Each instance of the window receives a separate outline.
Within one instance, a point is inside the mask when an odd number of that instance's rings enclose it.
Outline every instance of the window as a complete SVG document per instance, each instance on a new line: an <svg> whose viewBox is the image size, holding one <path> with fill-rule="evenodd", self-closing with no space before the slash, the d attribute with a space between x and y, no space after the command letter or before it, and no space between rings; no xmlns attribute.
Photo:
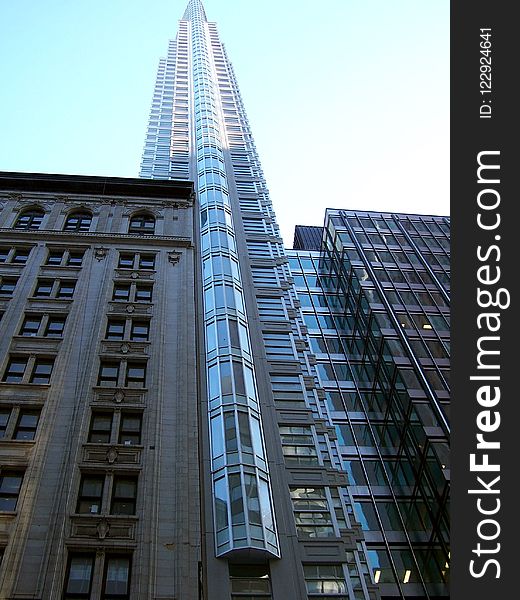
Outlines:
<svg viewBox="0 0 520 600"><path fill-rule="evenodd" d="M129 362L127 365L127 369L125 381L125 386L135 388L145 388L146 365L143 363L139 363Z"/></svg>
<svg viewBox="0 0 520 600"><path fill-rule="evenodd" d="M75 289L76 281L72 280L63 280L59 282L56 297L62 299L67 299L72 297Z"/></svg>
<svg viewBox="0 0 520 600"><path fill-rule="evenodd" d="M28 337L41 336L62 338L66 317L62 316L54 316L36 314L34 315L26 315L22 325L19 331L18 335Z"/></svg>
<svg viewBox="0 0 520 600"><path fill-rule="evenodd" d="M33 296L36 297L42 297L62 299L68 299L72 298L75 288L76 280L68 279L62 280L42 279L38 279Z"/></svg>
<svg viewBox="0 0 520 600"><path fill-rule="evenodd" d="M147 321L140 321L132 320L130 339L133 341L147 341L149 337L149 327L150 323Z"/></svg>
<svg viewBox="0 0 520 600"><path fill-rule="evenodd" d="M27 376L26 370L30 358L24 357L14 357L9 360L2 381L9 383L22 383ZM49 383L54 363L54 359L42 358L36 358L32 364L31 375L28 383Z"/></svg>
<svg viewBox="0 0 520 600"><path fill-rule="evenodd" d="M135 297L136 301L150 302L152 298L152 286L144 284L136 284Z"/></svg>
<svg viewBox="0 0 520 600"><path fill-rule="evenodd" d="M49 250L48 256L45 264L49 266L75 266L77 267L82 265L83 258L84 252L79 250Z"/></svg>
<svg viewBox="0 0 520 600"><path fill-rule="evenodd" d="M112 411L93 411L90 426L88 437L88 442L93 443L110 443L112 431L112 427L118 428L118 434L117 443L128 446L133 445L137 445L141 443L141 432L142 414L137 412L132 412L122 411L119 421Z"/></svg>
<svg viewBox="0 0 520 600"><path fill-rule="evenodd" d="M38 358L35 360L30 381L30 383L41 384L48 384L50 381L50 377L52 372L54 361L53 359L46 359Z"/></svg>
<svg viewBox="0 0 520 600"><path fill-rule="evenodd" d="M65 252L63 251L49 251L47 258L46 265L61 265Z"/></svg>
<svg viewBox="0 0 520 600"><path fill-rule="evenodd" d="M112 300L119 301L123 301L150 302L152 298L152 291L153 287L151 284L129 283L115 283L113 290Z"/></svg>
<svg viewBox="0 0 520 600"><path fill-rule="evenodd" d="M106 339L119 340L128 339L131 341L147 341L149 337L149 321L141 320L110 318L107 323L107 327L105 337Z"/></svg>
<svg viewBox="0 0 520 600"><path fill-rule="evenodd" d="M100 365L100 368L97 385L104 387L116 387L118 382L120 364L118 362L102 361Z"/></svg>
<svg viewBox="0 0 520 600"><path fill-rule="evenodd" d="M0 471L0 512L5 511L12 511L16 510L17 502L24 474L23 471L11 470L4 470L3 467Z"/></svg>
<svg viewBox="0 0 520 600"><path fill-rule="evenodd" d="M16 264L25 264L27 261L29 256L30 250L30 249L15 248L14 252L11 257L11 263Z"/></svg>
<svg viewBox="0 0 520 600"><path fill-rule="evenodd" d="M141 429L142 415L135 413L128 413L122 412L121 418L118 442L125 445L137 445L141 443Z"/></svg>
<svg viewBox="0 0 520 600"><path fill-rule="evenodd" d="M33 315L35 316L26 316L18 335L25 336L37 336L42 320L42 316Z"/></svg>
<svg viewBox="0 0 520 600"><path fill-rule="evenodd" d="M30 230L34 230L39 229L44 217L44 212L42 209L34 208L23 211L19 216L14 226L15 229Z"/></svg>
<svg viewBox="0 0 520 600"><path fill-rule="evenodd" d="M125 387L138 388L145 388L146 366L145 362L123 361L120 362L107 360L102 360L100 366L97 385L104 387L115 387L123 385L123 381Z"/></svg>
<svg viewBox="0 0 520 600"><path fill-rule="evenodd" d="M119 255L118 268L125 269L136 269L153 270L155 267L155 254L135 253L120 253Z"/></svg>
<svg viewBox="0 0 520 600"><path fill-rule="evenodd" d="M134 515L136 507L137 487L137 477L133 476L115 476L114 481L112 495L111 510L111 514L120 515Z"/></svg>
<svg viewBox="0 0 520 600"><path fill-rule="evenodd" d="M6 370L3 377L3 382L21 382L22 380L27 366L28 358L22 357L16 357L9 360Z"/></svg>
<svg viewBox="0 0 520 600"><path fill-rule="evenodd" d="M155 219L152 215L145 213L141 213L130 218L129 233L138 233L153 234L155 230Z"/></svg>
<svg viewBox="0 0 520 600"><path fill-rule="evenodd" d="M311 427L305 426L279 426L282 443L282 449L285 460L287 464L300 465L318 465L318 457L312 433Z"/></svg>
<svg viewBox="0 0 520 600"><path fill-rule="evenodd" d="M114 284L113 294L112 299L115 300L121 300L128 301L130 298L131 284Z"/></svg>
<svg viewBox="0 0 520 600"><path fill-rule="evenodd" d="M63 332L65 323L65 317L53 317L48 318L46 327L44 335L47 337L55 337L60 338L63 336Z"/></svg>
<svg viewBox="0 0 520 600"><path fill-rule="evenodd" d="M348 600L349 597L343 569L341 564L330 565L322 564L304 565L304 569L305 581L309 598L317 598L324 597L328 600L333 598L339 600Z"/></svg>
<svg viewBox="0 0 520 600"><path fill-rule="evenodd" d="M117 340L122 340L124 337L125 324L125 320L115 319L109 319L107 323L107 327L105 337L106 339Z"/></svg>
<svg viewBox="0 0 520 600"><path fill-rule="evenodd" d="M53 285L53 280L38 280L34 294L35 297L50 297L52 291Z"/></svg>
<svg viewBox="0 0 520 600"><path fill-rule="evenodd" d="M237 565L229 564L229 574L231 586L231 600L267 600L271 599L271 592L270 579L268 565Z"/></svg>
<svg viewBox="0 0 520 600"><path fill-rule="evenodd" d="M13 439L20 440L34 440L40 415L40 410L21 410L19 414L18 421L14 432Z"/></svg>
<svg viewBox="0 0 520 600"><path fill-rule="evenodd" d="M97 412L97 411L92 414L89 434L88 437L88 442L95 443L109 443L110 441L113 417L113 413L109 412Z"/></svg>
<svg viewBox="0 0 520 600"><path fill-rule="evenodd" d="M125 600L129 599L129 590L131 565L130 556L126 555L107 555L105 566L103 581L103 587L102 600Z"/></svg>
<svg viewBox="0 0 520 600"><path fill-rule="evenodd" d="M331 513L326 495L325 488L293 488L290 492L293 505L294 516L299 536L312 538L325 537L334 537L335 535Z"/></svg>
<svg viewBox="0 0 520 600"><path fill-rule="evenodd" d="M18 280L17 278L8 277L4 277L0 276L0 297L8 297L12 296Z"/></svg>
<svg viewBox="0 0 520 600"><path fill-rule="evenodd" d="M70 554L68 563L64 596L65 599L77 600L82 599L90 599L91 588L95 556L94 554L82 554Z"/></svg>
<svg viewBox="0 0 520 600"><path fill-rule="evenodd" d="M2 408L1 410L0 408L0 439L5 437L7 427L8 423L11 413L11 409Z"/></svg>
<svg viewBox="0 0 520 600"><path fill-rule="evenodd" d="M67 218L64 227L64 231L89 231L92 220L92 214L84 211L78 211L70 214Z"/></svg>
<svg viewBox="0 0 520 600"><path fill-rule="evenodd" d="M101 506L104 486L104 477L100 475L83 475L81 479L76 512L83 514L99 514L101 510Z"/></svg>
<svg viewBox="0 0 520 600"><path fill-rule="evenodd" d="M91 596L96 560L100 561L99 572L103 572L102 592L101 600L129 600L129 593L131 562L130 555L107 554L104 560L104 567L101 563L102 557L97 558L93 552L74 552L69 555L64 590L64 600L88 600Z"/></svg>

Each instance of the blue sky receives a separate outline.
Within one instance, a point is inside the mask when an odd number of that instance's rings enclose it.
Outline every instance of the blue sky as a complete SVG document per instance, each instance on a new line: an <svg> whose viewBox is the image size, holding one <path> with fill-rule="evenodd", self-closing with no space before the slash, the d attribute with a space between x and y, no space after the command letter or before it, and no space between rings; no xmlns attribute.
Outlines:
<svg viewBox="0 0 520 600"><path fill-rule="evenodd" d="M286 244L291 246L294 224L322 224L325 207L446 214L449 210L449 0L261 0L205 0L208 19L216 21L236 73L270 192ZM0 170L86 174L137 177L158 59L165 54L168 39L173 38L186 4L185 0L4 0L0 5Z"/></svg>

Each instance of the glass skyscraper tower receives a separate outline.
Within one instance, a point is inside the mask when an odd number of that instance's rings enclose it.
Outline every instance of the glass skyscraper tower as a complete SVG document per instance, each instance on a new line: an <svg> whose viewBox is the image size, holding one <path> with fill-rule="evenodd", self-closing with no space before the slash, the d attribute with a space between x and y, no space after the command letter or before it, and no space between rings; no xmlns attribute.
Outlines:
<svg viewBox="0 0 520 600"><path fill-rule="evenodd" d="M346 355L357 356L366 340L341 327L360 317L344 298L339 301L345 313L339 321L321 314L312 318L302 306L279 232L233 70L214 23L208 22L201 0L191 0L180 22L176 39L170 42L167 57L160 60L140 173L141 177L155 179L187 179L195 181L199 209L202 310L200 333L204 348L203 391L200 406L203 524L203 577L207 598L347 598L359 600L374 597L434 597L446 594L447 561L446 466L446 444L445 397L437 398L414 352L402 376L411 381L418 371L428 402L420 391L412 412L405 381L386 381L377 365L352 366ZM331 258L306 257L298 264L315 261L315 276L324 308L337 294L352 295L347 284L329 290ZM308 334L315 324L313 319L329 319L329 344L339 346L335 351ZM385 342L383 357L389 362L393 352L406 352L399 337ZM398 442L399 435L413 437L413 452L421 455L418 471L410 466L412 448ZM365 401L388 403L390 413L371 407L357 410ZM424 343L440 357L447 347L436 339ZM443 381L448 371L430 369L427 376ZM433 437L426 450L419 432L425 428ZM366 389L371 376L373 397L358 389L360 379ZM335 267L337 284L342 262L342 248ZM318 358L326 350L329 367ZM427 267L423 277L437 279ZM331 391L331 379L340 383L338 389ZM435 294L445 298L445 288ZM356 331L367 325L360 320Z"/></svg>

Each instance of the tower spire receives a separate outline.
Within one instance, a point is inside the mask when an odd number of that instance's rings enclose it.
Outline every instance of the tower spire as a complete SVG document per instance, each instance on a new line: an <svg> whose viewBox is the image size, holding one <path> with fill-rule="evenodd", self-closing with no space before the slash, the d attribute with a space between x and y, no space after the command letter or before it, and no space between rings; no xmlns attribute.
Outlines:
<svg viewBox="0 0 520 600"><path fill-rule="evenodd" d="M182 20L195 20L197 17L203 21L207 21L205 10L203 4L201 0L189 0L188 4L185 10Z"/></svg>

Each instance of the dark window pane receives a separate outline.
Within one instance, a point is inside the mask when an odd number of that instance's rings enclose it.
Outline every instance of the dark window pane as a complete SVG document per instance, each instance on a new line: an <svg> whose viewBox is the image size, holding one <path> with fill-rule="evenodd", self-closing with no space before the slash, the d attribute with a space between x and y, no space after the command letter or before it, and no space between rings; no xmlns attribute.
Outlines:
<svg viewBox="0 0 520 600"><path fill-rule="evenodd" d="M25 318L25 319L20 330L19 335L26 336L37 336L41 321L42 316L29 316Z"/></svg>
<svg viewBox="0 0 520 600"><path fill-rule="evenodd" d="M94 554L79 554L70 556L67 577L67 581L65 589L65 598L75 599L82 598L89 598L94 564Z"/></svg>
<svg viewBox="0 0 520 600"><path fill-rule="evenodd" d="M113 296L113 300L123 300L128 301L130 296L130 285L126 284L115 284L114 287Z"/></svg>
<svg viewBox="0 0 520 600"><path fill-rule="evenodd" d="M14 432L14 439L23 440L33 440L35 436L40 414L40 410L22 410L20 413L17 425Z"/></svg>
<svg viewBox="0 0 520 600"><path fill-rule="evenodd" d="M31 383L44 384L49 383L54 361L49 359L36 359L30 381Z"/></svg>
<svg viewBox="0 0 520 600"><path fill-rule="evenodd" d="M34 296L41 297L50 297L53 285L53 280L39 280L35 289Z"/></svg>
<svg viewBox="0 0 520 600"><path fill-rule="evenodd" d="M64 251L49 251L49 252L46 263L48 265L60 265L62 261L64 253Z"/></svg>
<svg viewBox="0 0 520 600"><path fill-rule="evenodd" d="M48 320L46 329L44 334L48 337L62 337L65 323L65 318L61 317L50 317Z"/></svg>
<svg viewBox="0 0 520 600"><path fill-rule="evenodd" d="M3 379L3 381L8 382L20 382L23 377L27 363L27 358L15 358L10 360L6 369Z"/></svg>

